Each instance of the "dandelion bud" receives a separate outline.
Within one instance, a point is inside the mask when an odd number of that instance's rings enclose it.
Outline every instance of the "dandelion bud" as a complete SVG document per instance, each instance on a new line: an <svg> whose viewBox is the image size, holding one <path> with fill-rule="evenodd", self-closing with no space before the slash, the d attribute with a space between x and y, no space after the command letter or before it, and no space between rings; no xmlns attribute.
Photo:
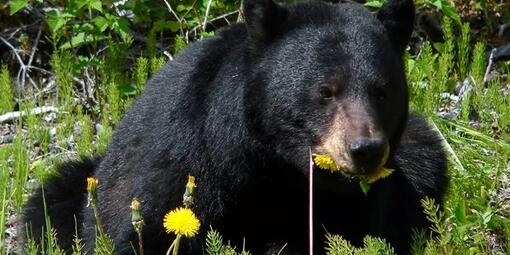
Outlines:
<svg viewBox="0 0 510 255"><path fill-rule="evenodd" d="M134 210L132 211L138 211L138 213L141 209L141 203L137 197L134 197L132 200L132 202L130 208Z"/></svg>
<svg viewBox="0 0 510 255"><path fill-rule="evenodd" d="M137 232L139 244L139 252L138 254L142 255L144 254L143 243L142 233L144 224L144 220L142 214L142 207L141 203L138 198L134 197L132 200L130 208L131 208L132 212L132 224L136 232Z"/></svg>
<svg viewBox="0 0 510 255"><path fill-rule="evenodd" d="M87 180L87 191L90 193L95 192L96 188L97 190L98 181L97 179L92 177L88 177Z"/></svg>
<svg viewBox="0 0 510 255"><path fill-rule="evenodd" d="M97 191L98 181L97 179L92 177L88 177L87 180L87 186L88 198L88 202L87 207L91 205L95 205L95 204L97 200Z"/></svg>
<svg viewBox="0 0 510 255"><path fill-rule="evenodd" d="M183 196L183 203L186 207L190 207L194 202L193 195L194 190L196 187L195 181L195 177L190 175L189 174L188 179L186 186L185 192Z"/></svg>
<svg viewBox="0 0 510 255"><path fill-rule="evenodd" d="M132 222L133 226L137 232L141 232L143 228L144 222L144 220L142 214L142 207L140 202L138 198L133 198L133 199L130 207L132 212Z"/></svg>
<svg viewBox="0 0 510 255"><path fill-rule="evenodd" d="M188 181L186 185L186 188L191 190L190 191L191 193L193 190L196 186L195 181L195 177L190 175L188 177Z"/></svg>

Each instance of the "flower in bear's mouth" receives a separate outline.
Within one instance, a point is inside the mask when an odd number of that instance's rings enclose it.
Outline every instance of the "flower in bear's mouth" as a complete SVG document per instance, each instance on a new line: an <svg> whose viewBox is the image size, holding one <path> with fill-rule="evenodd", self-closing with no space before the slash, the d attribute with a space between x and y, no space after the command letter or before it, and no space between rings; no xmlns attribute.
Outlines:
<svg viewBox="0 0 510 255"><path fill-rule="evenodd" d="M387 160L389 152L389 147L385 153L380 165L376 170L367 175L361 175L357 176L360 180L360 184L364 192L368 190L368 185L373 183L380 179L388 177L394 170L383 167ZM321 169L333 172L331 173L341 171L341 166L337 165L333 158L329 155L325 154L313 154L313 161L315 165Z"/></svg>
<svg viewBox="0 0 510 255"><path fill-rule="evenodd" d="M371 175L366 176L367 182L371 184L380 179L385 178L392 174L394 170L383 167L382 167L370 174Z"/></svg>
<svg viewBox="0 0 510 255"><path fill-rule="evenodd" d="M320 169L329 170L332 172L340 171L342 169L336 163L330 155L322 154L313 154L313 158L314 164L320 168Z"/></svg>

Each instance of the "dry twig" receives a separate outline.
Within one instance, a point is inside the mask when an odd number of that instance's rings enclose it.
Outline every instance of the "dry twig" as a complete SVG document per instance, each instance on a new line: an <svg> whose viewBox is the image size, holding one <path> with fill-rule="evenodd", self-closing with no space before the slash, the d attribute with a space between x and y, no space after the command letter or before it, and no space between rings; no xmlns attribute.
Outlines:
<svg viewBox="0 0 510 255"><path fill-rule="evenodd" d="M181 23L182 22L180 18L177 14L172 8L170 4L169 4L167 0L162 0L164 1L166 5L169 10L179 23Z"/></svg>
<svg viewBox="0 0 510 255"><path fill-rule="evenodd" d="M202 25L202 29L205 33L206 30L207 22L209 14L212 1L213 0L208 0L208 1L205 14L204 20Z"/></svg>
<svg viewBox="0 0 510 255"><path fill-rule="evenodd" d="M59 112L58 108L51 106L43 106L41 107L37 107L28 111L21 111L11 112L1 115L0 116L0 123L3 123L9 121L14 120L27 115L28 113L36 115L39 114L47 113L52 112L58 113Z"/></svg>

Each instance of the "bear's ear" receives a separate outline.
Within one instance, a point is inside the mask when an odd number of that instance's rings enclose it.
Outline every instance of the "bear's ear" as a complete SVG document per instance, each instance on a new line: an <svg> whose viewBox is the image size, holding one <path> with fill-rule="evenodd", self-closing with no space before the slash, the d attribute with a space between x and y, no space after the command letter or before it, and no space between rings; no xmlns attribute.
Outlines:
<svg viewBox="0 0 510 255"><path fill-rule="evenodd" d="M391 41L398 53L403 54L406 47L410 40L414 25L414 18L415 12L413 0L386 0L386 1L382 8L377 12L377 17L382 23L385 27L388 33L388 35Z"/></svg>
<svg viewBox="0 0 510 255"><path fill-rule="evenodd" d="M278 32L279 28L287 17L287 10L271 0L244 0L243 7L243 11L250 41L255 47L262 46L267 43L269 43Z"/></svg>

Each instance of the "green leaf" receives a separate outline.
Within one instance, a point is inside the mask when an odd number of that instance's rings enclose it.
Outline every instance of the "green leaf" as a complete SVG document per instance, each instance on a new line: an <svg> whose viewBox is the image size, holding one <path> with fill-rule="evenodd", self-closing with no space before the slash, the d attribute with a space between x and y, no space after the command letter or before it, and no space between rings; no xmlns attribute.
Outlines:
<svg viewBox="0 0 510 255"><path fill-rule="evenodd" d="M160 20L155 23L153 29L155 30L153 31L170 30L171 32L175 32L179 31L180 27L180 24L176 21L170 21Z"/></svg>
<svg viewBox="0 0 510 255"><path fill-rule="evenodd" d="M454 210L454 214L457 221L463 224L467 222L466 217L465 206L465 202L463 201L459 201L455 207Z"/></svg>
<svg viewBox="0 0 510 255"><path fill-rule="evenodd" d="M117 22L118 22L118 25L119 29L125 32L129 32L129 23L127 19L123 18L119 18Z"/></svg>
<svg viewBox="0 0 510 255"><path fill-rule="evenodd" d="M98 31L92 22L85 22L82 24L73 24L72 26L72 30L69 31L74 31L75 33L84 32L90 34L96 34L94 33Z"/></svg>
<svg viewBox="0 0 510 255"><path fill-rule="evenodd" d="M360 178L360 182L359 180L360 186L362 191L365 195L366 197L368 194L368 192L370 188L370 185L366 179L367 178Z"/></svg>
<svg viewBox="0 0 510 255"><path fill-rule="evenodd" d="M441 42L435 42L432 44L434 49L438 51L438 52L442 54L443 52L444 54L445 47L445 43Z"/></svg>
<svg viewBox="0 0 510 255"><path fill-rule="evenodd" d="M114 26L114 30L120 35L124 42L128 42L130 37L129 30L129 22L124 18L119 18L116 23L116 26Z"/></svg>
<svg viewBox="0 0 510 255"><path fill-rule="evenodd" d="M460 16L459 15L456 11L451 5L447 4L447 6L446 4L442 10L443 14L460 24L461 22Z"/></svg>
<svg viewBox="0 0 510 255"><path fill-rule="evenodd" d="M94 0L90 1L88 5L90 7L88 8L94 9L100 12L102 12L102 4L100 0Z"/></svg>
<svg viewBox="0 0 510 255"><path fill-rule="evenodd" d="M122 85L118 85L117 88L121 93L122 94L126 96L136 96L136 88L134 86L127 84L120 84Z"/></svg>
<svg viewBox="0 0 510 255"><path fill-rule="evenodd" d="M52 10L47 13L48 26L52 32L55 32L65 25L65 20L60 14L57 10Z"/></svg>
<svg viewBox="0 0 510 255"><path fill-rule="evenodd" d="M178 5L176 9L178 13L179 12L183 12L188 11L192 9L192 6Z"/></svg>
<svg viewBox="0 0 510 255"><path fill-rule="evenodd" d="M450 4L447 0L436 0L428 2L440 9L444 15L455 21L459 24L461 24L461 20L459 15L456 11Z"/></svg>
<svg viewBox="0 0 510 255"><path fill-rule="evenodd" d="M77 34L77 35L72 37L70 43L69 41L60 46L61 49L68 49L77 47L83 44L99 41L106 39L106 36L93 36L89 35L84 32L82 32Z"/></svg>
<svg viewBox="0 0 510 255"><path fill-rule="evenodd" d="M109 26L108 21L106 18L100 16L96 16L92 21L99 30L100 32L104 32L108 27Z"/></svg>
<svg viewBox="0 0 510 255"><path fill-rule="evenodd" d="M70 42L67 42L60 47L62 49L66 49L73 48L80 45L81 44L85 42L86 38L86 36L84 32L82 32L78 34L77 35L72 37Z"/></svg>
<svg viewBox="0 0 510 255"><path fill-rule="evenodd" d="M69 10L65 9L61 14L59 13L60 16L65 19L71 19L76 17L74 10L73 11L70 7Z"/></svg>
<svg viewBox="0 0 510 255"><path fill-rule="evenodd" d="M28 5L28 0L11 0L10 3L10 15L12 15L19 11L20 10Z"/></svg>
<svg viewBox="0 0 510 255"><path fill-rule="evenodd" d="M378 9L382 7L384 3L384 0L372 0L374 1L369 1L364 4L365 7L369 7Z"/></svg>
<svg viewBox="0 0 510 255"><path fill-rule="evenodd" d="M214 36L215 35L214 31L208 32L203 31L201 32L200 33L200 37L203 38L209 38Z"/></svg>
<svg viewBox="0 0 510 255"><path fill-rule="evenodd" d="M89 1L90 0L76 0L76 5L78 9L80 9L84 7Z"/></svg>
<svg viewBox="0 0 510 255"><path fill-rule="evenodd" d="M410 58L408 59L407 60L407 68L409 71L413 71L416 64L416 61L414 59Z"/></svg>
<svg viewBox="0 0 510 255"><path fill-rule="evenodd" d="M483 213L482 217L482 221L484 225L486 225L491 221L494 214L489 207L485 213Z"/></svg>

